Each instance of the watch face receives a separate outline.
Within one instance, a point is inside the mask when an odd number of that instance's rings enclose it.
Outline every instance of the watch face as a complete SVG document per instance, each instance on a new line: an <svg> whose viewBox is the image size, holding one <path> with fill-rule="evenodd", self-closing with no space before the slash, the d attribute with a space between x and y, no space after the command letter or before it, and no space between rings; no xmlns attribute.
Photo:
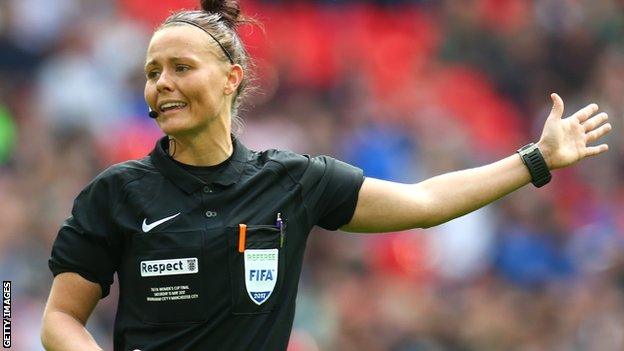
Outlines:
<svg viewBox="0 0 624 351"><path fill-rule="evenodd" d="M529 150L536 144L532 143L531 143L524 146L517 150L517 152L521 154L525 154L531 151Z"/></svg>
<svg viewBox="0 0 624 351"><path fill-rule="evenodd" d="M531 144L526 145L520 149L520 152L524 153L522 154L527 154L531 152L537 148L537 146L533 143L529 143Z"/></svg>

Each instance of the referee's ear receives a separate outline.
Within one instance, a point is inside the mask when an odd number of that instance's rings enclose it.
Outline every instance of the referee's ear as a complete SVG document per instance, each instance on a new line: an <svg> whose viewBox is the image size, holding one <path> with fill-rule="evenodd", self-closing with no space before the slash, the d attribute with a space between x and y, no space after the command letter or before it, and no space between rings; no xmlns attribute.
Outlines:
<svg viewBox="0 0 624 351"><path fill-rule="evenodd" d="M224 95L230 95L236 92L242 81L244 77L244 72L242 66L238 64L232 65L227 75L227 79L226 84L224 90Z"/></svg>

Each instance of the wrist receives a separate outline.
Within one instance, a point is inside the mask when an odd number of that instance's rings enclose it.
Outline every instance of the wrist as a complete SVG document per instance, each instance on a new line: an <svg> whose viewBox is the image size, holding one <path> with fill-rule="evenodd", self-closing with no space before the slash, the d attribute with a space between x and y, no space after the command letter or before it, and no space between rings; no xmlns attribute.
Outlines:
<svg viewBox="0 0 624 351"><path fill-rule="evenodd" d="M541 140L536 143L536 144L549 170L553 170L552 161L551 163L552 157L552 155L551 148L546 145L542 140Z"/></svg>

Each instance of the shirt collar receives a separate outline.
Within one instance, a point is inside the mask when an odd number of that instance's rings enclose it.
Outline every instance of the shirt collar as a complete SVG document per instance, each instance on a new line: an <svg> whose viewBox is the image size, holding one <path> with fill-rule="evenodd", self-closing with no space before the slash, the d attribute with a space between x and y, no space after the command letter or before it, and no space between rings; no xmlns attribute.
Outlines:
<svg viewBox="0 0 624 351"><path fill-rule="evenodd" d="M191 194L207 184L182 168L173 161L168 154L169 138L166 136L157 141L156 145L150 155L151 160L156 167L163 175L177 186L188 194ZM250 158L251 152L239 140L232 136L233 152L228 164L224 169L217 173L211 183L227 186L234 184L238 182L247 163Z"/></svg>

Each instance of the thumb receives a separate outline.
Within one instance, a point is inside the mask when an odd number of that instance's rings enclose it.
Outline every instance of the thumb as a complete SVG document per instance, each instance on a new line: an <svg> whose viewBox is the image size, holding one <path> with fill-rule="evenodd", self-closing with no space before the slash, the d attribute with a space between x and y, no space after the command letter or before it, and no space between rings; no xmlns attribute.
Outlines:
<svg viewBox="0 0 624 351"><path fill-rule="evenodd" d="M563 101L559 95L553 92L550 96L553 102L553 106L551 111L549 117L560 118L563 116L564 109L564 105Z"/></svg>

